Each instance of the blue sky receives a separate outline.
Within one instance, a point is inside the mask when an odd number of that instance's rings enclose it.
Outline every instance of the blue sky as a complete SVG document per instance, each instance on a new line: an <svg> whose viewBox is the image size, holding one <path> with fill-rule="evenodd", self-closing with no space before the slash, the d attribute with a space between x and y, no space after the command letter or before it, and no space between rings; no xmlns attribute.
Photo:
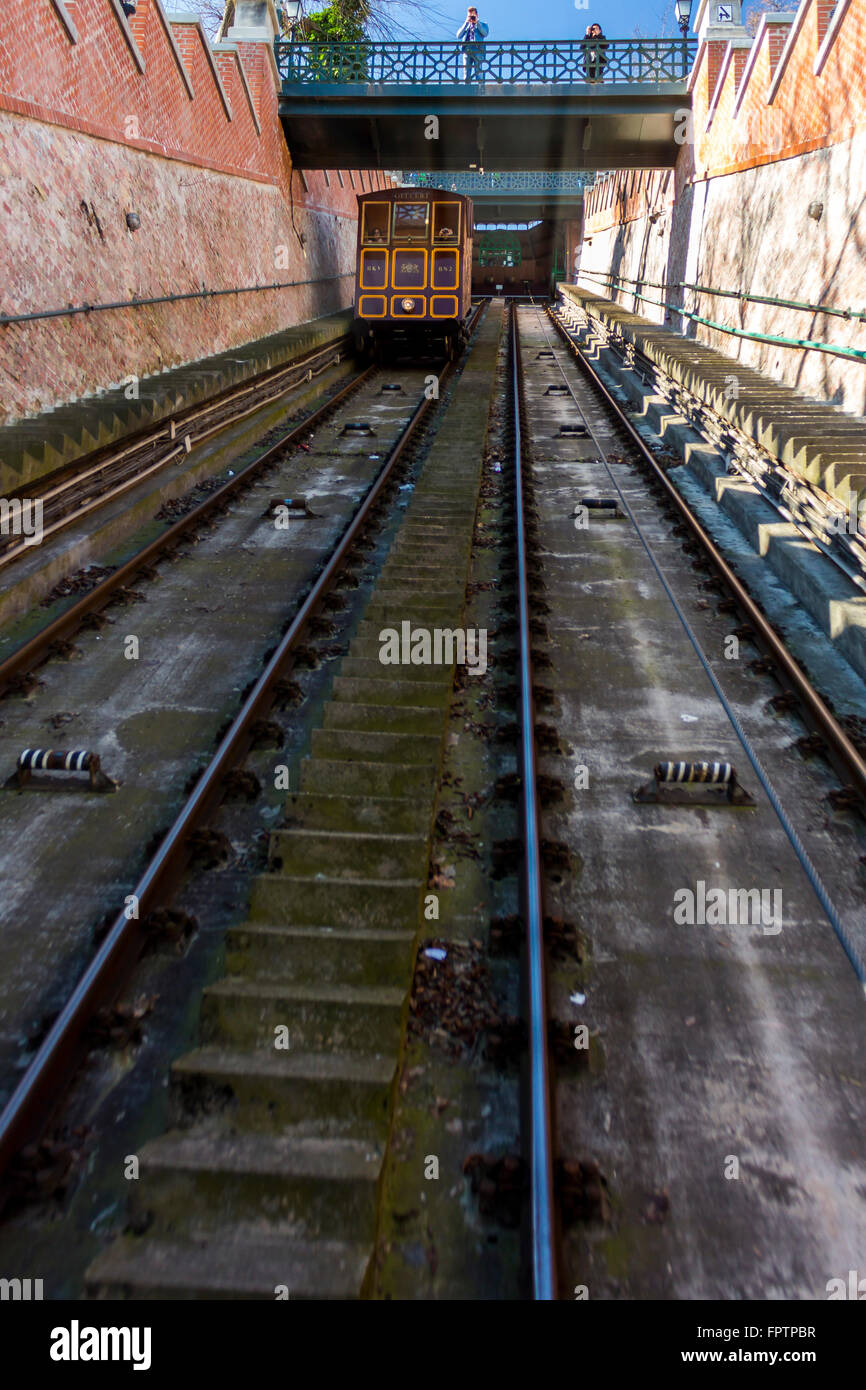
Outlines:
<svg viewBox="0 0 866 1390"><path fill-rule="evenodd" d="M654 37L675 37L680 33L675 18L674 0L579 0L583 8L578 8L573 0L554 0L544 5L518 0L480 0L479 16L490 25L490 40L563 38L582 37L588 24L598 21L609 38ZM465 19L468 0L374 0L374 8L390 21L397 38L450 39ZM328 0L303 0L306 12L322 9ZM216 29L218 17L207 24L208 33ZM217 0L210 0L209 8L223 10ZM696 16L699 0L693 0L692 11ZM194 0L191 8L200 8Z"/></svg>
<svg viewBox="0 0 866 1390"><path fill-rule="evenodd" d="M527 3L523 0L478 0L479 17L490 25L490 40L582 37L588 23L600 22L608 38L628 38L634 36L637 27L643 36L673 36L679 33L674 14L674 0L648 0L647 4L634 0L588 0L588 8L576 8L572 0L557 0L545 5ZM467 5L450 0L437 0L431 11L427 8L418 21L405 7L395 5L392 14L407 28L417 28L418 38L450 37L464 20ZM696 1L692 8L697 12Z"/></svg>

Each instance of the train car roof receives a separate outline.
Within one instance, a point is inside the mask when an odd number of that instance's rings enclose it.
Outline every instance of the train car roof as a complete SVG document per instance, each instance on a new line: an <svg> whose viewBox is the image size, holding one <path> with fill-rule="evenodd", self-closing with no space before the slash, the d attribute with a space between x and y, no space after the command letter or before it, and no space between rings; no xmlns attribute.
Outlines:
<svg viewBox="0 0 866 1390"><path fill-rule="evenodd" d="M464 203L468 203L472 201L469 196L451 190L421 186L417 188L411 187L392 188L378 191L374 190L358 194L357 199L359 203L369 200L379 201L388 200L406 200L417 201L424 197L433 195L451 202L457 200Z"/></svg>

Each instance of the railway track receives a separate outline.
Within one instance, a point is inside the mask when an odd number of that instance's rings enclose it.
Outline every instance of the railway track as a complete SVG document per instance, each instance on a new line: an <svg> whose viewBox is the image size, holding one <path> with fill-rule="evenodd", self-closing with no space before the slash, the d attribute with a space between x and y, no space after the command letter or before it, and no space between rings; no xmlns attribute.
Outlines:
<svg viewBox="0 0 866 1390"><path fill-rule="evenodd" d="M227 766L272 771L273 754L257 752L249 723L262 717L344 554L364 531L376 552L337 678L317 695L299 779L253 883L247 914L229 918L224 973L204 988L197 1043L172 1064L169 1128L135 1150L140 1169L125 1234L103 1248L86 1275L91 1298L448 1297L463 1265L497 1264L499 1297L815 1297L862 1236L853 1159L863 1067L856 1042L863 981L862 883L854 860L837 873L839 845L857 843L863 766L858 750L612 400L537 305L492 306L402 509L377 542L364 506L300 609L135 892L143 918L183 882L198 817L228 827L220 799ZM461 628L489 599L517 618L498 627L488 681L470 708L516 724L516 751L467 756L456 730L474 728L452 662L382 661L383 630ZM459 1066L431 1067L436 1035L407 1047L406 1018L419 1020L441 961L492 951L507 928L519 963L497 965L497 985L519 1003L521 1018L476 1020ZM42 1046L0 1128L7 1160L45 1118L38 1095L81 1050L81 1027L98 1002L86 979ZM684 935L672 905L702 875L759 894L759 916ZM482 1216L453 1231L457 1186L424 1184L419 1171L438 1151L450 1176L471 1135L487 1155L466 1157L463 1174L481 1175ZM446 797L457 781L467 828L476 807L478 869L442 870ZM712 614L690 557L671 544L671 520L680 521L726 588ZM759 650L758 672L724 668L714 653L737 605L741 643ZM526 1239L495 1254L491 1212L524 1209ZM96 961L141 949L141 928L117 916ZM519 1123L518 1152L503 1155L503 1126L482 1099L496 1094ZM834 790L834 766L856 788L815 825L814 802ZM803 761L790 736L819 727L827 755ZM771 711L753 692L757 676L794 693ZM520 838L494 841L516 800ZM499 758L514 758L506 787L488 784ZM102 999L115 995L129 963L99 984ZM497 488L500 520L474 525ZM764 919L764 890L783 894L780 913ZM726 1183L725 1162L742 1162L742 1184Z"/></svg>
<svg viewBox="0 0 866 1390"><path fill-rule="evenodd" d="M5 1169L29 1139L38 1134L82 1051L86 1026L100 1009L108 1005L147 942L154 912L180 880L194 853L195 831L227 792L229 773L261 738L261 726L270 709L294 695L287 694L289 659L315 624L329 627L319 610L409 446L419 435L434 404L424 392L428 379L420 372L405 376L405 382L381 382L373 370L364 373L3 663L0 678L13 703L6 703L9 714L17 707L18 719L7 718L4 742L8 747L15 734L12 723L33 727L29 706L38 690L35 672L49 674L46 663L57 655L59 642L112 622L105 610L114 601L146 597L127 588L129 581L160 578L154 563L174 555L179 542L188 541L232 505L235 536L228 538L229 545L254 535L265 520L273 530L276 522L274 502L283 504L289 525L305 526L304 517L317 515L302 497L292 520L292 502L297 501L298 457L292 452L301 445L315 457L317 446L325 465L332 455L361 482L360 504L355 508L350 490L347 524L339 529L333 550L313 545L296 582L296 612L284 624L282 637L134 890L135 913L124 909L112 915L99 949L54 1022L0 1118L0 1158ZM263 475L273 475L264 485L283 489L264 509L257 493ZM170 610L167 630L159 638L182 645L185 639L172 631ZM19 832L27 840L26 811L17 800ZM314 470L307 484L317 487L315 500L328 498ZM69 677L54 682L63 698L73 694ZM337 440L315 444L327 421L328 434ZM189 773L195 748L185 747L183 756ZM296 498L285 496L284 478L289 479ZM347 410L369 417L359 424ZM99 815L89 832L99 834ZM286 597L277 598L284 614Z"/></svg>
<svg viewBox="0 0 866 1390"><path fill-rule="evenodd" d="M352 397L372 373L369 369L356 376L302 422L286 432L252 461L211 492L121 565L105 575L54 619L0 662L0 696L11 693L27 693L33 689L35 671L86 625L97 623L103 610L125 592L131 584L147 577L156 563L175 554L180 545L194 542L201 528L213 526L218 516L225 515L230 505L304 443L311 433Z"/></svg>
<svg viewBox="0 0 866 1390"><path fill-rule="evenodd" d="M580 970L552 966L549 993L552 1018L567 1022L588 1055L582 1069L554 1066L552 1125L562 1282L577 1297L765 1297L820 1297L835 1265L853 1256L863 1221L847 1181L851 1110L851 1029L859 1032L866 922L856 844L862 845L863 758L588 364L537 307L519 310L526 423L551 669L544 678L557 695L558 753L539 756L539 771L574 790L560 807L541 812L542 836L580 852L579 870L544 884L546 914L570 921L588 938ZM698 780L687 790L664 778L706 774L700 765L736 767L754 802L742 808ZM727 916L732 885L739 913L747 893L759 887L778 914ZM721 888L727 915L700 914L701 891ZM803 1205L780 1213L778 1194L794 1183ZM744 648L741 660L724 660L731 628ZM832 1041L821 1040L828 1008L838 1015ZM755 693L755 681L773 682L781 697ZM746 1181L726 1182L725 1155Z"/></svg>

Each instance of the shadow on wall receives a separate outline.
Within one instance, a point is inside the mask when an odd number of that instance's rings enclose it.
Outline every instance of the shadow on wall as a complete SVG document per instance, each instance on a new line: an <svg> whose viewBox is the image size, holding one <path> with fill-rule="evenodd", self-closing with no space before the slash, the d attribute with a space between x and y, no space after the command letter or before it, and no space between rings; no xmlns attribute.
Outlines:
<svg viewBox="0 0 866 1390"><path fill-rule="evenodd" d="M862 269L866 256L866 165L863 141L855 136L845 142L710 180L702 226L694 226L695 191L690 182L685 148L677 171L680 194L674 206L668 252L667 281L670 285L690 278L700 284L856 309L862 302ZM709 341L729 356L785 380L790 385L854 412L866 410L866 388L860 368L840 356L740 338L702 330ZM836 316L687 293L680 302L708 318L747 330L783 337L858 345L857 323ZM839 127L838 93L826 84L810 89L810 99L818 109L818 125L828 130ZM699 326L674 314L667 322L686 337L694 337ZM698 252L689 275L689 240L697 239ZM811 216L809 209L821 204L820 216ZM694 149L687 147L693 170Z"/></svg>
<svg viewBox="0 0 866 1390"><path fill-rule="evenodd" d="M671 209L671 223L665 279L667 285L677 285L686 280L695 198L691 177L694 171L694 146L686 146L680 158L682 163L677 170L680 183L679 193ZM685 337L696 338L697 324L680 314L667 311L665 315L665 324ZM664 297L685 305L682 291L666 291Z"/></svg>

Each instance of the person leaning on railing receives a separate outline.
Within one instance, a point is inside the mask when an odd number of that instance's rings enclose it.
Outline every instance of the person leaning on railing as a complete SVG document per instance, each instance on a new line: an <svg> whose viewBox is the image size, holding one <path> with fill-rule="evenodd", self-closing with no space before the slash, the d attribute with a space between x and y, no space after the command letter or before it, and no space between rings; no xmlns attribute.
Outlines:
<svg viewBox="0 0 866 1390"><path fill-rule="evenodd" d="M467 12L467 17L456 35L457 40L462 42L463 53L464 75L467 82L481 79L482 69L481 65L484 53L484 40L489 32L489 26L478 19L478 11L474 6L470 6Z"/></svg>
<svg viewBox="0 0 866 1390"><path fill-rule="evenodd" d="M584 65L586 76L589 82L603 81L603 70L608 61L607 56L608 43L599 24L594 22L586 28L584 41L582 45L584 52Z"/></svg>

